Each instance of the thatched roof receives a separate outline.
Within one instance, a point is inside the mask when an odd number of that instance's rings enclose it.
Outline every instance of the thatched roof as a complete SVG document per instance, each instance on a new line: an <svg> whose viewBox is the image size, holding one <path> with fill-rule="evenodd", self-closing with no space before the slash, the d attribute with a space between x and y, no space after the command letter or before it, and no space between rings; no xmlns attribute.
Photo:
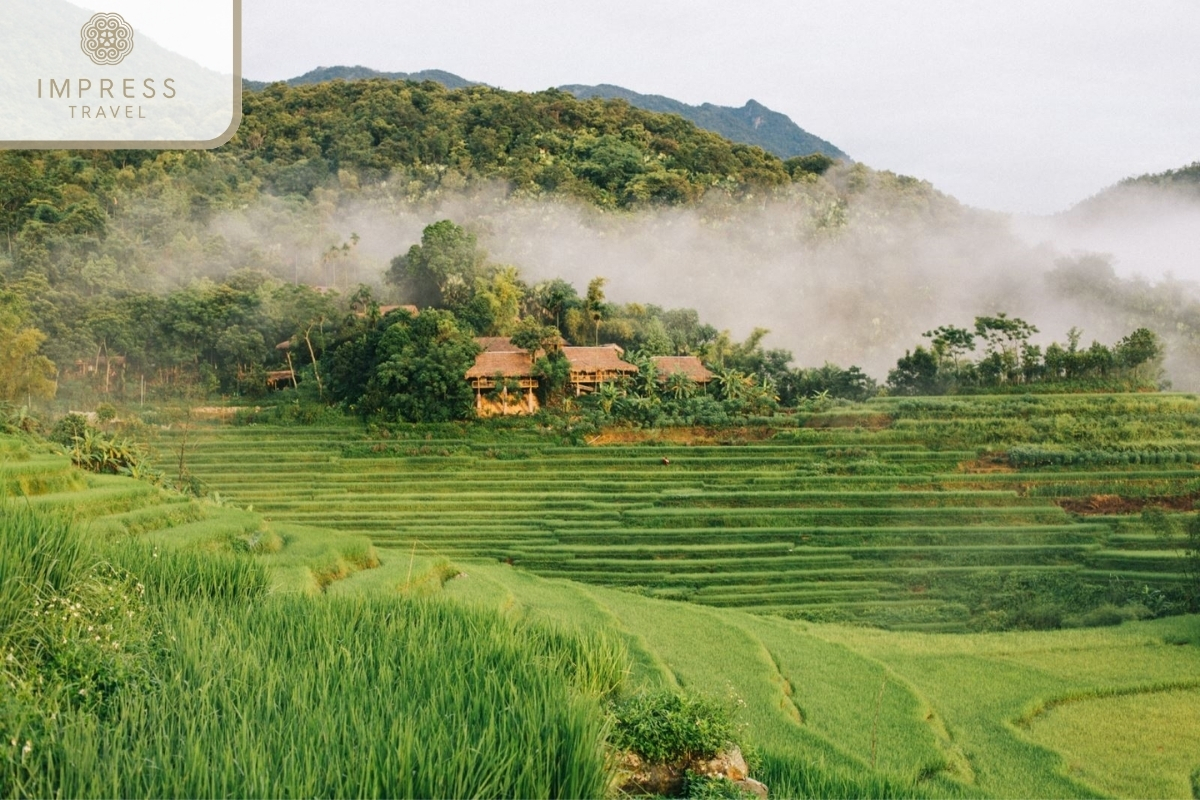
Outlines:
<svg viewBox="0 0 1200 800"><path fill-rule="evenodd" d="M492 336L488 337L476 337L474 341L486 352L511 352L526 353L527 351L513 344L510 337L500 336Z"/></svg>
<svg viewBox="0 0 1200 800"><path fill-rule="evenodd" d="M603 371L612 372L634 373L638 372L637 367L619 359L624 350L614 344L595 347L565 347L561 350L569 362L572 371L589 372Z"/></svg>
<svg viewBox="0 0 1200 800"><path fill-rule="evenodd" d="M531 377L533 364L530 355L524 351L512 351L490 352L486 351L477 355L475 363L465 374L466 379L490 378L498 374L504 377Z"/></svg>
<svg viewBox="0 0 1200 800"><path fill-rule="evenodd" d="M657 356L652 358L659 381L666 381L672 374L683 374L696 383L707 383L715 377L696 356Z"/></svg>

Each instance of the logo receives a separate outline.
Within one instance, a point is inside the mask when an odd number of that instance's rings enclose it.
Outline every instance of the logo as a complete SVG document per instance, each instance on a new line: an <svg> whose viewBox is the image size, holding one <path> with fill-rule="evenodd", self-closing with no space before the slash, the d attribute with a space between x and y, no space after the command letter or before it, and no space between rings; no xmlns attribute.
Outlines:
<svg viewBox="0 0 1200 800"><path fill-rule="evenodd" d="M96 65L117 65L133 50L133 29L118 13L97 13L81 28L81 49Z"/></svg>

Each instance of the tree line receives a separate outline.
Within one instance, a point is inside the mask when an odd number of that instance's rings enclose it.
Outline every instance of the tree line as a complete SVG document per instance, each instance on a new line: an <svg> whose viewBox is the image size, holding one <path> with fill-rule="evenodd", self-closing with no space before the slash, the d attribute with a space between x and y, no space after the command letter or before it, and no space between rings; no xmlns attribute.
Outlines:
<svg viewBox="0 0 1200 800"><path fill-rule="evenodd" d="M1166 351L1160 338L1148 328L1140 327L1109 347L1095 340L1087 347L1081 346L1082 332L1073 326L1067 333L1065 345L1055 341L1044 347L1029 341L1039 328L1022 319L1000 312L993 316L976 316L972 328L944 325L923 334L929 341L928 347L920 345L900 358L888 374L886 388L893 395L932 395L997 389L1022 390L1045 386L1058 390L1100 390L1157 388L1162 380L1162 361ZM979 357L973 360L967 355L979 351Z"/></svg>

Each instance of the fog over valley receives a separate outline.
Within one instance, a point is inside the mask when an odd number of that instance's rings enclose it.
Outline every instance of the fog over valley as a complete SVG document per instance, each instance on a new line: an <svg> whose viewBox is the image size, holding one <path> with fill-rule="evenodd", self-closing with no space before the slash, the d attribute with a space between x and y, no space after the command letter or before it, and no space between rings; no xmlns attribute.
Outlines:
<svg viewBox="0 0 1200 800"><path fill-rule="evenodd" d="M1194 298L1200 230L1200 203L1191 195L1144 187L1052 217L1019 217L971 209L917 181L850 167L828 174L829 180L794 186L785 197L625 212L602 211L575 201L510 198L501 186L444 195L431 202L405 203L384 186L373 195L300 222L268 205L216 217L211 230L282 276L319 283L362 281L379 285L391 259L419 240L424 225L446 218L473 229L492 260L517 266L529 284L562 276L581 290L594 276L606 277L609 300L697 308L702 319L742 339L756 326L771 329L765 343L793 351L798 365L857 364L881 379L904 351L924 342L921 333L947 322L969 327L974 316L1004 311L1027 319L1042 331L1034 341L1061 341L1072 326L1083 328L1083 340L1115 341L1140 321L1137 313L1115 301L1080 295L1074 282L1046 279L1079 262L1094 270L1110 266L1122 285L1146 287L1168 280L1181 301ZM327 247L348 241L353 232L362 237L349 264L329 266ZM1167 364L1177 385L1190 385L1192 367L1173 346Z"/></svg>

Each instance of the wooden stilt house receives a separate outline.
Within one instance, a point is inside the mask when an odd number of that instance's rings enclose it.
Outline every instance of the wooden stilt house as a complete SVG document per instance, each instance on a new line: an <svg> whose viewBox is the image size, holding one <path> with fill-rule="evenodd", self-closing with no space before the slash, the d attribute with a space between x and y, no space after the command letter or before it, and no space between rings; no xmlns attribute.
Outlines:
<svg viewBox="0 0 1200 800"><path fill-rule="evenodd" d="M484 416L534 413L538 406L534 391L539 385L533 374L533 358L527 350L515 346L508 337L479 337L475 340L484 350L476 356L475 363L464 376L475 391L475 403L477 415Z"/></svg>
<svg viewBox="0 0 1200 800"><path fill-rule="evenodd" d="M614 343L595 347L563 347L562 351L570 365L570 384L576 396L594 391L600 384L616 380L624 376L635 374L639 371L637 367L622 360L624 349Z"/></svg>
<svg viewBox="0 0 1200 800"><path fill-rule="evenodd" d="M508 337L478 337L476 341L483 351L477 355L475 363L464 376L475 391L476 412L481 416L535 413L538 407L536 393L539 382L533 371L533 364L542 353L533 354L512 344ZM576 396L592 392L600 385L638 372L637 367L622 360L623 350L614 344L591 347L568 347L555 343L552 347L560 348L570 367L569 385Z"/></svg>

